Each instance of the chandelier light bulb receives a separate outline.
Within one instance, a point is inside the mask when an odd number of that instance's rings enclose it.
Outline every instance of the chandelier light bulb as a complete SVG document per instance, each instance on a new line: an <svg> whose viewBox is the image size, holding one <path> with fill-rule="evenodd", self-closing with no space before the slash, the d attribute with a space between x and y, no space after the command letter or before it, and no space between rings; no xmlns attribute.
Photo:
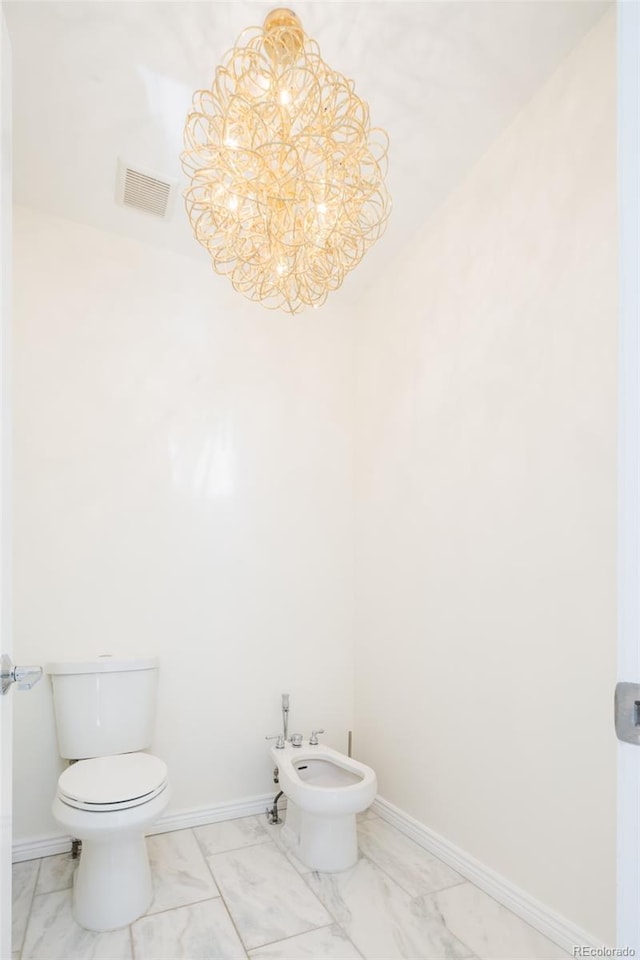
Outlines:
<svg viewBox="0 0 640 960"><path fill-rule="evenodd" d="M317 43L305 35L298 18L291 10L277 9L268 14L263 28L248 28L216 70L211 89L196 91L185 125L182 166L190 181L184 199L195 238L209 251L215 272L228 276L236 290L268 307L297 313L307 306L320 307L385 230L392 204L385 183L388 137L381 128L371 128L368 107L355 93L354 83L328 66L322 59Z"/></svg>

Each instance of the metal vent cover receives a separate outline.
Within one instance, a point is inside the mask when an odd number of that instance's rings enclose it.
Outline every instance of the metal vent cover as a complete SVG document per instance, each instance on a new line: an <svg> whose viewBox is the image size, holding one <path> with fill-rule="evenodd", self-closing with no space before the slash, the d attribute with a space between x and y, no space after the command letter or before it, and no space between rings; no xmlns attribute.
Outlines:
<svg viewBox="0 0 640 960"><path fill-rule="evenodd" d="M173 198L176 191L177 181L151 170L135 167L119 159L117 175L116 199L119 204L147 212L159 218L166 218L169 214Z"/></svg>

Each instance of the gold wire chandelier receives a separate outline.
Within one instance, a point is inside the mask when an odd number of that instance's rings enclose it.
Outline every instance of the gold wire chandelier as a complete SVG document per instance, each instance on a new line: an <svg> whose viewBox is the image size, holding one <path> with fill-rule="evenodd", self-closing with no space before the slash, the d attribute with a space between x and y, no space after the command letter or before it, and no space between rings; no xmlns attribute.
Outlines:
<svg viewBox="0 0 640 960"><path fill-rule="evenodd" d="M216 71L211 90L197 90L185 126L182 165L191 182L185 193L186 207L196 239L209 251L215 271L229 277L236 291L268 307L298 314L306 305L321 306L384 231L392 205L384 182L389 138L383 129L371 128L367 104L356 96L353 82L330 68L322 59L316 42L305 35L297 15L286 8L270 11L262 28L247 29Z"/></svg>

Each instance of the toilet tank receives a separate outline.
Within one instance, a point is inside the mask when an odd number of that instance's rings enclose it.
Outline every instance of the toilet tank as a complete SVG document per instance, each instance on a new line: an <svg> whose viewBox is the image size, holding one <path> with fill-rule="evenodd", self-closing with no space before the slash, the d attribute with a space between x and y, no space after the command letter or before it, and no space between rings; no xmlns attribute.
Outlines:
<svg viewBox="0 0 640 960"><path fill-rule="evenodd" d="M93 660L46 663L45 669L52 681L54 709L60 756L69 759L84 759L143 750L152 744L155 721L158 662L156 658L122 659L110 656L102 656Z"/></svg>

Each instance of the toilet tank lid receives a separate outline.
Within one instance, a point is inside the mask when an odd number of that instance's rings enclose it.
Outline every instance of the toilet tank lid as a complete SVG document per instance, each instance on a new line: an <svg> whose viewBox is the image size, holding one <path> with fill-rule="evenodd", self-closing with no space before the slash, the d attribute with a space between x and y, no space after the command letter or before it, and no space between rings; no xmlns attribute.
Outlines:
<svg viewBox="0 0 640 960"><path fill-rule="evenodd" d="M59 675L103 673L125 671L133 671L155 669L159 666L157 657L121 658L106 654L91 660L73 661L56 661L45 664L45 670L48 674Z"/></svg>

